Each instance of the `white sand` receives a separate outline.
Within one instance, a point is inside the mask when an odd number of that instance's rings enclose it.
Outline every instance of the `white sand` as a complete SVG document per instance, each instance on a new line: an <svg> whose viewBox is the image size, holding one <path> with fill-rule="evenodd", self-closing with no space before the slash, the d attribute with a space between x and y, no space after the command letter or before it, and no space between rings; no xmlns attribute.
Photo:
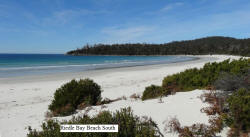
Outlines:
<svg viewBox="0 0 250 137"><path fill-rule="evenodd" d="M103 90L102 96L112 99L123 96L128 97L134 93L142 94L145 87L154 84L160 85L165 76L182 71L188 68L198 67L199 68L208 62L218 61L222 61L229 58L237 59L240 57L223 55L215 55L211 56L197 56L201 58L198 60L186 62L158 65L144 66L98 70L79 73L69 73L46 76L35 76L12 78L0 78L0 137L24 137L27 133L27 126L31 126L33 128L39 128L45 117L44 115L53 96L54 91L64 83L68 82L73 78L84 78L89 77L99 84L100 84ZM207 123L208 117L204 114L200 113L200 109L205 106L197 97L202 94L202 90L196 90L191 92L181 93L172 96L166 97L162 99L164 103L159 103L158 99L149 100L143 102L139 100L135 101L130 99L118 101L108 105L104 110L110 110L114 111L123 107L131 106L135 113L140 116L145 115L150 117L159 124L159 127L163 133L164 126L163 121L170 117L176 116L183 125L190 125L196 122ZM89 113L92 114L97 114L101 109L100 105L93 108ZM167 134L167 136L176 136L178 135ZM83 110L79 115L83 113Z"/></svg>
<svg viewBox="0 0 250 137"><path fill-rule="evenodd" d="M91 116L98 114L100 111L107 110L114 112L117 110L120 110L120 108L124 108L130 106L135 114L139 116L148 116L150 117L157 123L160 130L166 137L178 137L178 134L168 133L164 131L164 128L166 124L167 123L163 121L171 120L170 119L175 117L179 120L181 124L186 126L191 125L195 123L208 123L208 118L206 114L202 113L200 113L200 109L203 107L207 107L209 105L201 102L200 98L199 98L201 94L205 92L206 91L198 90L193 90L195 91L188 92L176 93L175 95L171 95L167 97L162 98L162 100L158 99L153 99L144 101L128 98L125 100L118 101L110 104L106 104L104 108L101 107L103 106L97 106L91 107L91 108L87 114ZM66 117L59 117L56 119L61 120L68 120L72 118L72 116L68 116ZM83 115L88 108L85 108L87 109L81 111L74 115L75 116L79 116Z"/></svg>

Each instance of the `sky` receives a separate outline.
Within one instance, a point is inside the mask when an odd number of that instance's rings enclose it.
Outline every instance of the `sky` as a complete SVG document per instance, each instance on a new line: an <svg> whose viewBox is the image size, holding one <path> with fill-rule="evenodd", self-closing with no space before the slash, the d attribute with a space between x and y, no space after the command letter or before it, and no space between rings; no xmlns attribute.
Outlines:
<svg viewBox="0 0 250 137"><path fill-rule="evenodd" d="M82 47L86 44L94 44L103 43L107 44L118 43L164 43L181 40L186 40L210 36L226 36L238 38L250 38L250 0L0 0L0 53L64 53L70 50Z"/></svg>

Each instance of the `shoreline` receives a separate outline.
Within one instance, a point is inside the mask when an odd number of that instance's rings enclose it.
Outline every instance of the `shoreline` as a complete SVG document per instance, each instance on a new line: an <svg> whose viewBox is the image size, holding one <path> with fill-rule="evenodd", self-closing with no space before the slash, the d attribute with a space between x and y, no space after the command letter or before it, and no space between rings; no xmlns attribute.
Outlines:
<svg viewBox="0 0 250 137"><path fill-rule="evenodd" d="M146 57L145 60L140 60L134 61L129 59L128 62L126 60L124 63L122 59L120 62L115 62L111 61L110 63L105 60L103 61L105 62L94 63L90 63L84 64L86 63L70 64L51 64L44 65L24 66L0 67L0 79L16 78L20 77L33 76L48 76L56 74L59 75L74 73L86 72L91 71L108 69L119 68L133 67L142 66L158 65L165 64L169 64L173 63L190 61L199 59L197 58L199 57L190 56L185 56L181 55L177 56L158 56L162 58L155 60L153 58L157 57L155 56L150 56L152 59L148 60ZM82 60L86 60L83 57ZM63 54L58 54L61 55Z"/></svg>
<svg viewBox="0 0 250 137"><path fill-rule="evenodd" d="M194 58L190 60L179 61L175 61L167 63L152 64L148 64L127 66L118 66L103 68L97 68L89 70L84 70L81 72L58 72L55 74L42 74L22 76L18 76L14 77L15 76L0 78L0 83L5 84L15 83L17 82L19 83L36 82L40 80L42 81L46 81L63 80L61 79L65 80L69 78L71 78L73 79L79 76L79 75L83 75L92 76L96 74L109 73L113 71L113 70L118 71L131 70L138 69L142 70L150 68L159 67L163 67L175 65L185 63L192 63L193 61L197 61L203 59L203 57L199 57L191 55L179 55L182 56L189 56ZM173 55L169 55L167 56L171 56Z"/></svg>
<svg viewBox="0 0 250 137"><path fill-rule="evenodd" d="M46 119L45 114L52 99L55 91L58 88L63 84L73 79L86 78L92 79L102 87L102 97L113 99L124 96L127 97L135 93L141 95L146 86L153 84L160 85L165 76L183 71L190 68L200 68L206 63L215 61L219 62L229 58L235 59L239 59L239 56L213 55L203 55L201 56L196 56L200 59L191 61L166 64L129 67L106 69L75 73L65 73L62 75L55 74L46 76L30 76L15 78L0 78L0 137L13 137L17 136L21 137L25 137L27 133L27 127L29 126L39 130L42 122ZM196 97L203 92L195 92L178 93L170 98L167 97L163 99L166 104L162 103L158 103L157 99L145 101L124 100L114 103L109 104L111 110L119 109L122 106L131 106L134 110L135 114L149 116L156 120L157 124L161 126L164 119L168 116L173 116L177 115L182 121L181 122L188 124L193 121L201 121L206 122L206 117L200 113L200 109L204 106ZM165 114L163 117L157 113L159 111ZM100 109L100 107L93 111L97 113ZM161 110L163 106L167 105L166 109ZM174 107L176 103L178 103L178 108Z"/></svg>

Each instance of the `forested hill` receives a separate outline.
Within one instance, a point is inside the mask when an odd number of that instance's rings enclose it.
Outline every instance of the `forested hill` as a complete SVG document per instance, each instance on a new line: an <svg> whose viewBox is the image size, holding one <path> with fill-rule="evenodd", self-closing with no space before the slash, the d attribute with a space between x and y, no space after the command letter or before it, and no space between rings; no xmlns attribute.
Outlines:
<svg viewBox="0 0 250 137"><path fill-rule="evenodd" d="M170 55L187 54L191 55L214 54L228 54L235 55L250 56L250 38L246 39L237 39L229 37L222 37L216 36L218 37L209 37L192 40L178 41L162 44L149 44L141 43L129 44L131 43L123 44L113 44L111 45L105 44L87 45L80 49L78 49L67 52L68 55Z"/></svg>

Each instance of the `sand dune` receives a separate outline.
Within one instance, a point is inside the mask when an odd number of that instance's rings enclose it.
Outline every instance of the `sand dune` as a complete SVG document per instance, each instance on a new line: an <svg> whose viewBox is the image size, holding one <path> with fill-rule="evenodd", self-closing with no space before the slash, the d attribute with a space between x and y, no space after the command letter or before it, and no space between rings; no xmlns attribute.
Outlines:
<svg viewBox="0 0 250 137"><path fill-rule="evenodd" d="M230 58L236 59L241 58L236 56L218 55L211 56L207 55L205 56L198 56L200 59L192 61L168 64L119 68L100 70L96 70L78 73L68 73L53 75L36 76L9 78L0 78L0 137L22 137L26 136L28 126L39 129L41 124L45 119L45 114L52 99L54 91L62 85L62 84L67 82L74 78L78 79L81 78L90 78L99 84L100 84L103 90L102 94L103 98L108 97L106 98L114 99L118 97L124 96L128 97L134 93L141 94L146 86L153 84L160 85L164 77L168 75L182 71L186 69L196 67L201 68L206 62L221 61ZM171 117L176 116L183 125L190 125L195 122L207 123L208 117L204 114L200 113L201 108L207 105L202 103L198 97L204 91L200 90L195 90L191 92L179 93L162 99L163 103L159 103L159 99L155 99L146 101L128 99L115 102L111 104L108 104L106 108L102 109L101 106L95 106L88 114L93 115L102 110L109 110L114 111L123 107L131 106L135 114L142 116L144 115L152 117L153 120L157 122L162 132L163 132L164 126L163 121ZM84 110L78 113L77 115L83 114ZM178 136L171 134L167 134L167 136ZM63 118L68 120L71 116Z"/></svg>

